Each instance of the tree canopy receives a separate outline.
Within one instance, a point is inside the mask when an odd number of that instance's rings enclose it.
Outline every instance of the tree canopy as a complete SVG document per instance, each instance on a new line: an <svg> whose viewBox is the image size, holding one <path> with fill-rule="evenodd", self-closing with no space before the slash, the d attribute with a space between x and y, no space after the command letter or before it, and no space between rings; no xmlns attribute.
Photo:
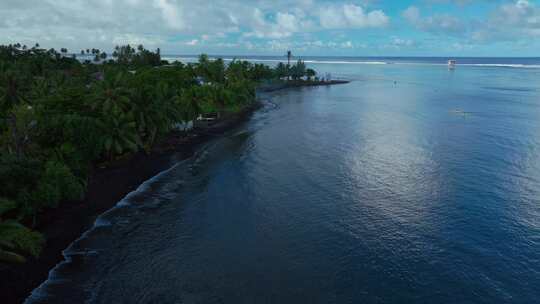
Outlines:
<svg viewBox="0 0 540 304"><path fill-rule="evenodd" d="M90 171L93 166L127 156L138 151L150 151L157 142L171 132L175 125L192 121L200 114L218 112L236 112L255 101L255 87L260 81L288 77L298 79L304 76L312 77L316 74L301 61L290 67L280 63L275 69L265 65L236 60L227 64L221 59L211 60L207 55L201 55L198 62L186 64L178 62L171 64L161 59L160 50L150 51L140 45L135 48L129 45L117 46L108 61L106 53L96 49L81 50L78 59L65 48L59 51L41 49L38 44L31 48L17 44L0 46L0 185L0 261L22 262L29 255L38 256L44 241L40 234L32 230L43 210L58 207L60 203L81 200L84 196Z"/></svg>

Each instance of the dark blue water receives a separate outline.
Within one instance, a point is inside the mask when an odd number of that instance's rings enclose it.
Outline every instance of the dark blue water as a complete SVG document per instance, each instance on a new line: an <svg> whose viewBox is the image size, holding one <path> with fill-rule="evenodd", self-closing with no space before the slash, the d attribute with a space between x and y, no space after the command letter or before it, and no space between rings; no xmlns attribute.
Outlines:
<svg viewBox="0 0 540 304"><path fill-rule="evenodd" d="M97 221L96 226L65 251L71 262L59 265L28 302L147 303L536 303L540 297L540 69L466 66L450 71L439 65L363 65L311 63L316 69L354 80L346 85L281 91L261 97L266 103L245 125L203 147L196 157L179 164L148 182Z"/></svg>

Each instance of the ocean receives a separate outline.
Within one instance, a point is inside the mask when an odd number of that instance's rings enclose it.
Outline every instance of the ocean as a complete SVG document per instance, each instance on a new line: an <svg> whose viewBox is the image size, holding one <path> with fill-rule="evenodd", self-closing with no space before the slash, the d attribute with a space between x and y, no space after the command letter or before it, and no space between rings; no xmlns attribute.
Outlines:
<svg viewBox="0 0 540 304"><path fill-rule="evenodd" d="M300 59L304 61L308 64L355 65L435 65L439 66L448 64L448 60L456 60L458 65L462 66L481 67L506 68L531 68L540 69L540 57L531 58L515 57L517 58L507 57L338 57L334 56L330 57L318 56L293 56L291 60L294 62ZM226 61L230 61L234 59L243 60L271 65L281 62L286 63L288 59L284 56L241 56L219 55L210 55L209 58L221 58ZM172 62L176 61L187 62L196 62L199 56L187 55L163 55L163 59Z"/></svg>
<svg viewBox="0 0 540 304"><path fill-rule="evenodd" d="M95 226L63 252L69 259L52 270L48 280L33 292L27 303L65 302L106 303L535 303L540 296L540 58L341 58L305 57L305 62L321 74L351 80L348 84L325 87L298 88L259 95L264 105L248 122L203 146L193 158L181 162L145 183L96 221ZM246 59L273 64L282 57L250 57ZM446 65L447 59L457 59L457 67L450 71ZM194 61L194 57L178 56L179 60Z"/></svg>

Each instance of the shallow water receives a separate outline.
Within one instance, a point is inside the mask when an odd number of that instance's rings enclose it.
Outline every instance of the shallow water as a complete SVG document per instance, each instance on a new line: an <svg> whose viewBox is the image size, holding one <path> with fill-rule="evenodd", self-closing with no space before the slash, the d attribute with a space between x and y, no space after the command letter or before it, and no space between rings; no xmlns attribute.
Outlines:
<svg viewBox="0 0 540 304"><path fill-rule="evenodd" d="M97 221L95 227L65 251L72 261L58 266L27 302L145 303L534 303L540 296L540 70L469 66L450 71L440 66L313 64L313 68L354 80L347 85L280 91L264 97L267 105L243 126L206 145L196 157L178 164L145 184Z"/></svg>

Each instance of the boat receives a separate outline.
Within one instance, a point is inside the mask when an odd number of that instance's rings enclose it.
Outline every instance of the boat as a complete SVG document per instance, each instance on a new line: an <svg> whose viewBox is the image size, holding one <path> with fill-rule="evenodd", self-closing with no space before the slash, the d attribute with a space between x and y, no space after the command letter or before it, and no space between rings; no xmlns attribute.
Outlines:
<svg viewBox="0 0 540 304"><path fill-rule="evenodd" d="M452 70L455 69L456 61L457 60L448 60L448 68Z"/></svg>

